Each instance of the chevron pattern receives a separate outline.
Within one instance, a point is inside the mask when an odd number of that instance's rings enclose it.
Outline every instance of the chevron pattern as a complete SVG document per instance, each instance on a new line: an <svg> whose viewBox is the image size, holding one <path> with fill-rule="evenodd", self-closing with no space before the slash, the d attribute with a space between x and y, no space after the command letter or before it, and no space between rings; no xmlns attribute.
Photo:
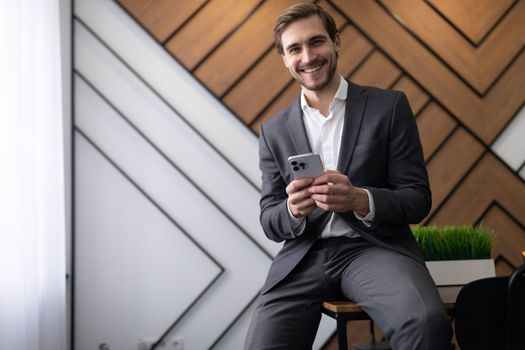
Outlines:
<svg viewBox="0 0 525 350"><path fill-rule="evenodd" d="M431 212L422 224L483 224L500 232L495 253L498 274L506 274L521 262L519 253L525 246L525 139L521 136L525 129L525 0L467 0L454 2L431 0L322 0L317 2L334 16L342 37L342 51L339 62L340 72L356 83L403 90L409 98L420 132L434 199ZM271 28L276 17L283 9L298 1L230 0L156 0L120 0L116 3L156 42L161 53L184 67L185 71L205 89L205 94L219 102L225 115L234 115L253 135L245 137L254 148L251 154L256 154L254 139L260 125L296 98L299 90L273 49ZM242 149L224 145L214 133L218 129L215 114L196 115L189 124L216 149L256 187L259 182L255 163L243 169ZM256 249L271 255L273 251L250 225L236 220ZM352 340L366 339L366 325L352 325L349 333ZM160 82L156 90L166 99L171 91ZM199 171L189 172L196 165L188 164L187 182ZM77 10L79 19L87 18L91 10L84 6L84 15ZM112 46L119 47L126 40L116 38ZM336 344L331 340L323 348L334 349ZM189 121L192 112L181 107ZM243 336L232 328L227 334ZM233 216L235 207L223 212ZM147 71L137 63L137 72ZM174 163L183 156L173 154ZM142 37L142 33L134 31L132 35ZM79 80L88 76L79 72ZM211 188L201 190L207 194ZM230 125L230 120L220 125Z"/></svg>

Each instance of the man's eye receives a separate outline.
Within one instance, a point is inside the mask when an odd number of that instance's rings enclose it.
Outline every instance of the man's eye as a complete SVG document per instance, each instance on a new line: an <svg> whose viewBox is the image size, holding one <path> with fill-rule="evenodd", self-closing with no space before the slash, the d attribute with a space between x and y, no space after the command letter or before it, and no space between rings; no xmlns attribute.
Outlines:
<svg viewBox="0 0 525 350"><path fill-rule="evenodd" d="M299 52L299 49L297 48L291 48L290 50L289 48L289 53L291 54Z"/></svg>

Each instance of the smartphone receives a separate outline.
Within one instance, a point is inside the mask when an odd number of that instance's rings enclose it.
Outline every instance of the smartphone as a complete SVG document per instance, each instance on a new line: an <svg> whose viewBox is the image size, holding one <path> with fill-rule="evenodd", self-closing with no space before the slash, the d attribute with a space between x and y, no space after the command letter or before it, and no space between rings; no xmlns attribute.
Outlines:
<svg viewBox="0 0 525 350"><path fill-rule="evenodd" d="M294 179L305 178L315 178L324 174L324 168L321 159L319 155L314 153L306 153L303 154L292 156L288 158L288 162Z"/></svg>

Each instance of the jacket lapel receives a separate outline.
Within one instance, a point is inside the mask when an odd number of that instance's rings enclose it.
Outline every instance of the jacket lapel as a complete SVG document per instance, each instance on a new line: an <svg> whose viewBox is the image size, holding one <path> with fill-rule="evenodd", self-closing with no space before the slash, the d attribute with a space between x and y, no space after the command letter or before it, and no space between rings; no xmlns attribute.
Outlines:
<svg viewBox="0 0 525 350"><path fill-rule="evenodd" d="M354 150L358 137L362 122L366 105L367 97L366 90L363 88L350 82L349 82L347 100L346 98L345 118L339 154L338 166L337 168L340 172L345 173L349 167L353 156Z"/></svg>
<svg viewBox="0 0 525 350"><path fill-rule="evenodd" d="M300 99L298 99L291 107L288 115L287 122L288 131L291 139L294 145L297 154L309 153L312 152L308 139L305 128L302 116L302 111L300 105Z"/></svg>
<svg viewBox="0 0 525 350"><path fill-rule="evenodd" d="M309 153L312 152L308 139L303 121L302 110L300 106L300 98L291 108L287 120L287 126L289 134L297 154ZM317 207L309 216L307 219L313 227L324 227L329 217L329 213ZM319 235L320 235L321 231L320 229L315 229L312 231Z"/></svg>

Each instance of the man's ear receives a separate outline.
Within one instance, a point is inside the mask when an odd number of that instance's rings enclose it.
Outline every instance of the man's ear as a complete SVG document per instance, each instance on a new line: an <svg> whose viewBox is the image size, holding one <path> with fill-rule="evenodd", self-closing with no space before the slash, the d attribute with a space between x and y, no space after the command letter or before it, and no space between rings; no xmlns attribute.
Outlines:
<svg viewBox="0 0 525 350"><path fill-rule="evenodd" d="M281 56L283 60L285 67L288 68L288 66L287 59L285 54L281 54Z"/></svg>
<svg viewBox="0 0 525 350"><path fill-rule="evenodd" d="M338 52L340 50L341 46L341 42L339 33L336 33L334 40L335 50Z"/></svg>

